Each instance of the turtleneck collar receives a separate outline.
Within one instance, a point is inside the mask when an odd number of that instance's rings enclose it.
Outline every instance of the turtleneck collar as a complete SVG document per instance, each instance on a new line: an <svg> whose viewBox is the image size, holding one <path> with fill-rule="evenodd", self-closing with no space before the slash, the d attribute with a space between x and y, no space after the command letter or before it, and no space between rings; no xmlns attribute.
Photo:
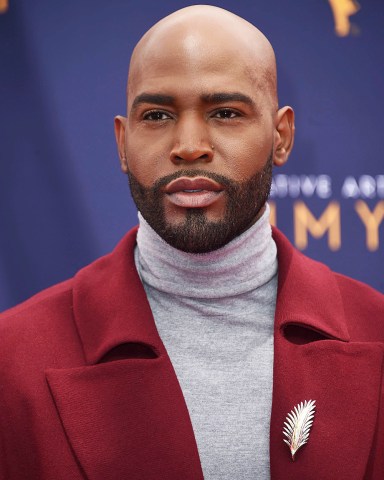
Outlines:
<svg viewBox="0 0 384 480"><path fill-rule="evenodd" d="M275 276L277 269L276 246L271 235L271 228L269 222L269 205L266 209L260 219L246 231L223 247L219 249L208 253L200 254L187 253L174 248L167 243L156 233L139 213L139 228L137 238L137 248L135 254L136 264L143 283L162 292L194 298L220 298L244 294L252 291L265 284Z"/></svg>

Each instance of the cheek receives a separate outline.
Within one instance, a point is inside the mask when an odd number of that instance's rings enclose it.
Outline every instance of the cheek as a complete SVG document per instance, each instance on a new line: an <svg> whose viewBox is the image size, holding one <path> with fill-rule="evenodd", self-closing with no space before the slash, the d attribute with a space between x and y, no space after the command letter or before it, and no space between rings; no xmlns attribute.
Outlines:
<svg viewBox="0 0 384 480"><path fill-rule="evenodd" d="M223 159L225 165L225 169L233 179L240 182L245 181L259 171L263 169L271 153L273 142L273 135L264 135L258 132L252 132L237 138L223 138L219 141L217 151Z"/></svg>
<svg viewBox="0 0 384 480"><path fill-rule="evenodd" d="M159 177L163 175L164 164L164 160L166 157L165 149L162 150L157 144L155 149L154 146L142 141L137 142L131 139L127 143L126 147L127 163L129 171L133 174L142 185L146 187L151 187Z"/></svg>

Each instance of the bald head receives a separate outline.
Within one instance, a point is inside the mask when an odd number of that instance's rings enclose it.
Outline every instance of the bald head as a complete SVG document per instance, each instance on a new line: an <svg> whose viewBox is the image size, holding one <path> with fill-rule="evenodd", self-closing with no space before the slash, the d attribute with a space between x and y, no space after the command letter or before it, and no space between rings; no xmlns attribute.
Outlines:
<svg viewBox="0 0 384 480"><path fill-rule="evenodd" d="M237 65L241 63L243 68L254 82L255 87L267 94L273 109L277 109L276 64L273 48L267 38L254 26L242 18L221 8L205 5L198 5L184 8L175 12L161 20L145 33L135 48L131 60L128 81L128 96L132 91L133 87L146 75L145 69L148 64L154 65L162 63L164 65L171 60L183 64L187 62L190 66L205 61L209 64L213 59L223 63Z"/></svg>

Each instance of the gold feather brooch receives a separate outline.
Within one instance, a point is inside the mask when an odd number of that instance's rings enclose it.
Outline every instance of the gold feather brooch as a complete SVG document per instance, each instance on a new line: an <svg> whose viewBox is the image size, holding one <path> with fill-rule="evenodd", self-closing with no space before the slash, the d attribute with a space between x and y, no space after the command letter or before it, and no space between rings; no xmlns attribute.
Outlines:
<svg viewBox="0 0 384 480"><path fill-rule="evenodd" d="M310 400L302 402L294 407L294 408L287 416L284 425L283 434L287 437L282 440L289 446L293 462L296 453L301 447L307 443L315 414L315 400Z"/></svg>

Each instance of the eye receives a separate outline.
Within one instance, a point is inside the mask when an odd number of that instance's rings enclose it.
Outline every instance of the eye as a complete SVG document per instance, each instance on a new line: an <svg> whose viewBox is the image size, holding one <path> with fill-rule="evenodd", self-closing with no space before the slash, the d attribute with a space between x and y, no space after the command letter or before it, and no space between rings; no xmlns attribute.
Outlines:
<svg viewBox="0 0 384 480"><path fill-rule="evenodd" d="M232 119L240 116L240 114L238 111L228 108L224 108L214 112L213 116L214 118L225 119Z"/></svg>
<svg viewBox="0 0 384 480"><path fill-rule="evenodd" d="M171 116L167 113L163 111L158 110L155 110L147 112L143 115L143 119L156 122L157 121L163 121L171 118Z"/></svg>

